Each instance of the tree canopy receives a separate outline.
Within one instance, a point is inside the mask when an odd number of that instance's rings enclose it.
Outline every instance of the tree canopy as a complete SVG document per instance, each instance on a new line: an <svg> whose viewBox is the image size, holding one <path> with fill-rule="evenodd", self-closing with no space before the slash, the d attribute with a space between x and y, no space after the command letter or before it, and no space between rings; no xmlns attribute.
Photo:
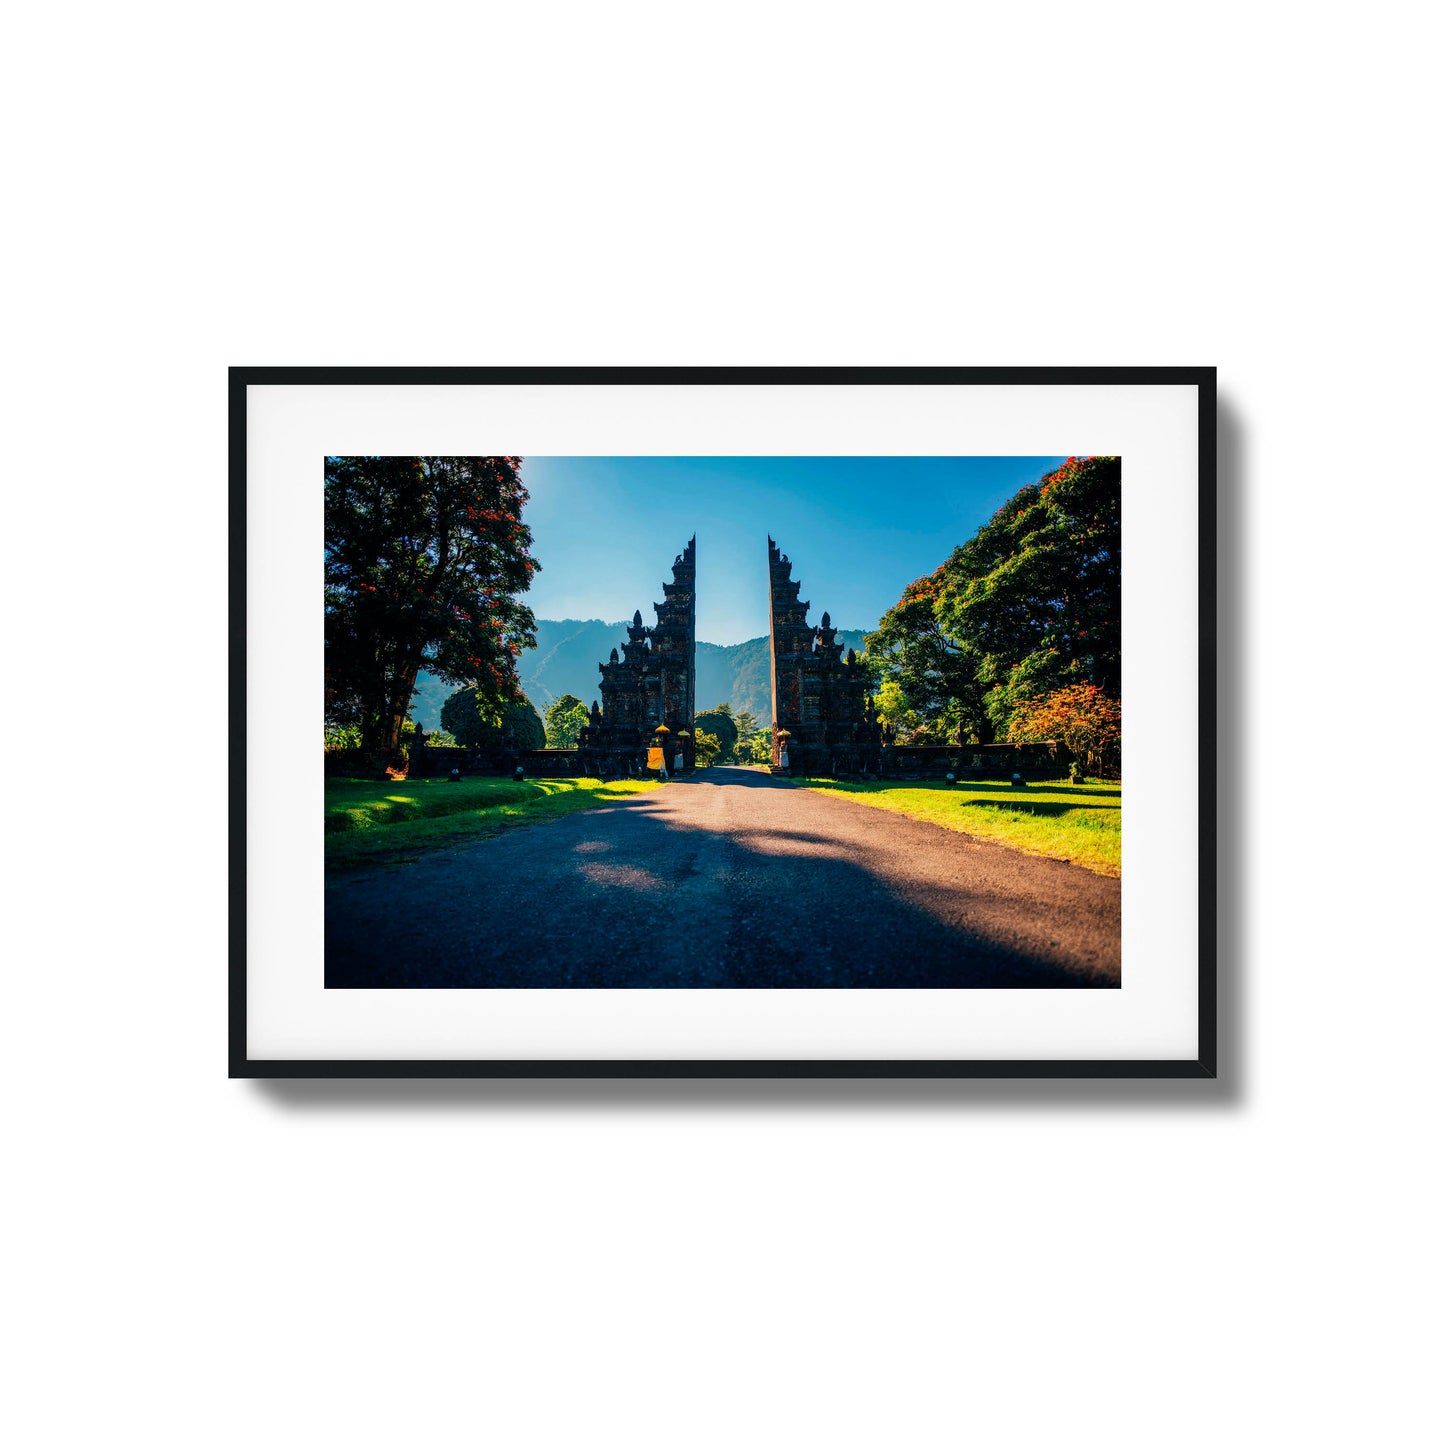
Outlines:
<svg viewBox="0 0 1445 1445"><path fill-rule="evenodd" d="M942 724L984 742L1006 735L1019 704L1080 684L1092 684L1106 697L1118 699L1120 683L1120 460L1116 457L1069 458L1060 468L1017 492L996 515L931 574L910 584L867 641L868 655L928 726Z"/></svg>
<svg viewBox="0 0 1445 1445"><path fill-rule="evenodd" d="M949 564L945 563L932 576L912 582L866 640L866 657L880 677L880 695L892 715L885 720L915 728L927 722L963 727L984 742L992 741L993 729L983 702L985 689L976 676L982 657L968 640L947 628L937 612L938 580ZM952 555L958 560L961 548Z"/></svg>
<svg viewBox="0 0 1445 1445"><path fill-rule="evenodd" d="M545 715L546 746L554 748L571 748L576 746L580 729L588 723L588 708L574 695L565 692L547 708Z"/></svg>
<svg viewBox="0 0 1445 1445"><path fill-rule="evenodd" d="M754 729L746 738L740 738L734 749L734 760L740 764L766 765L771 762L771 728Z"/></svg>
<svg viewBox="0 0 1445 1445"><path fill-rule="evenodd" d="M465 747L507 747L525 751L545 747L545 733L542 721L526 697L504 706L499 715L486 707L486 700L480 689L462 688L450 696L441 708L442 727L454 736L458 745Z"/></svg>
<svg viewBox="0 0 1445 1445"><path fill-rule="evenodd" d="M535 645L532 611L518 601L539 566L528 554L532 536L520 517L526 498L517 457L327 457L325 467L325 588L326 722L357 727L364 746L396 748L421 667L449 682L469 684L494 717L520 696L514 663L521 648Z"/></svg>
<svg viewBox="0 0 1445 1445"><path fill-rule="evenodd" d="M910 737L921 721L917 711L910 705L907 693L899 682L890 678L883 681L874 697L874 713L879 722L896 730L901 736Z"/></svg>
<svg viewBox="0 0 1445 1445"><path fill-rule="evenodd" d="M739 730L728 703L694 716L694 731L704 730L718 741L720 757L730 756L738 740Z"/></svg>

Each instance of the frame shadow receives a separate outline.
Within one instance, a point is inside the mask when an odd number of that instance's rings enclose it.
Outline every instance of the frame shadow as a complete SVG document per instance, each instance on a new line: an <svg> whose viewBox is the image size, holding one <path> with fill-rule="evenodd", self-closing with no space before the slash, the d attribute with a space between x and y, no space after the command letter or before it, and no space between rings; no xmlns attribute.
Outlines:
<svg viewBox="0 0 1445 1445"><path fill-rule="evenodd" d="M768 1112L882 1112L1001 1113L1034 1111L1130 1113L1239 1111L1248 1105L1245 928L1250 900L1248 843L1243 826L1250 777L1245 735L1249 539L1243 522L1250 442L1245 418L1226 393L1217 397L1217 917L1218 1077L1211 1079L1003 1079L999 1078L877 1079L419 1079L271 1078L246 1081L264 1102L286 1113L641 1114Z"/></svg>

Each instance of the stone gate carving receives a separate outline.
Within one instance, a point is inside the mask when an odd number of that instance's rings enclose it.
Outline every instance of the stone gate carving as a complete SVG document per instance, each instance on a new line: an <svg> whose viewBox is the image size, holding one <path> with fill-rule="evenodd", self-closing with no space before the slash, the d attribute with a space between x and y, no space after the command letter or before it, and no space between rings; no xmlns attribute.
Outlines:
<svg viewBox="0 0 1445 1445"><path fill-rule="evenodd" d="M637 769L659 726L668 728L669 757L680 740L686 768L693 767L692 723L695 710L695 616L696 536L672 564L673 581L663 585L664 601L654 604L656 623L644 627L640 611L636 611L620 656L614 648L608 661L599 664L601 702L593 704L589 721L578 742L589 770L625 772Z"/></svg>
<svg viewBox="0 0 1445 1445"><path fill-rule="evenodd" d="M816 628L806 621L810 603L798 599L800 583L792 578L791 563L769 536L770 628L773 711L773 766L781 766L784 745L787 749L789 773L827 774L877 772L881 766L882 732L873 714L867 671L851 647L845 659L827 611Z"/></svg>

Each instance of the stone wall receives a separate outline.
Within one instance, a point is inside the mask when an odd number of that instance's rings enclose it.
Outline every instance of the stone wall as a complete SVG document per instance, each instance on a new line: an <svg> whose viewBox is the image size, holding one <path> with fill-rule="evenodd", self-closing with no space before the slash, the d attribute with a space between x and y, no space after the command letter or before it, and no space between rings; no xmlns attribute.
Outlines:
<svg viewBox="0 0 1445 1445"><path fill-rule="evenodd" d="M1007 780L1016 772L1031 782L1066 777L1073 757L1060 742L1033 744L847 746L806 745L789 758L793 776L853 776L902 781L941 780L951 771L958 780ZM646 774L646 743L567 749L537 749L429 747L413 748L409 758L376 750L325 749L325 776L375 779L402 775L410 779L445 777L455 768L467 776L510 776L519 763L527 776L567 776L626 777Z"/></svg>
<svg viewBox="0 0 1445 1445"><path fill-rule="evenodd" d="M397 771L405 769L406 757L404 753L391 754L384 750L373 750L354 748L324 748L324 776L375 780L389 776L388 770Z"/></svg>
<svg viewBox="0 0 1445 1445"><path fill-rule="evenodd" d="M578 749L544 749L530 750L498 748L422 747L411 751L408 779L447 777L454 768L468 776L510 776L520 763L527 776L582 776L584 771Z"/></svg>
<svg viewBox="0 0 1445 1445"><path fill-rule="evenodd" d="M984 780L1009 780L1016 772L1029 782L1067 777L1072 757L1067 748L1057 742L1026 744L896 745L883 750L883 778L901 780L941 780L951 771L959 781Z"/></svg>

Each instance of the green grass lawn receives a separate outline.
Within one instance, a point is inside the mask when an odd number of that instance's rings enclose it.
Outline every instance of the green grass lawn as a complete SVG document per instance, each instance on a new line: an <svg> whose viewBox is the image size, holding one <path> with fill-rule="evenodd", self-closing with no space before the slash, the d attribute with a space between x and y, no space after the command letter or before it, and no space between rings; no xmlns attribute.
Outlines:
<svg viewBox="0 0 1445 1445"><path fill-rule="evenodd" d="M1067 861L1106 876L1120 876L1121 822L1121 786L1111 782L1037 782L1019 790L1005 782L923 783L899 784L804 778L793 780L797 785L841 796L860 804L894 812L1032 854Z"/></svg>
<svg viewBox="0 0 1445 1445"><path fill-rule="evenodd" d="M325 783L325 853L327 869L409 862L431 850L484 838L509 827L548 820L648 791L662 784L644 779L609 781L586 777L529 779L518 783L509 779L467 778L453 784L444 778L402 782L331 779Z"/></svg>

